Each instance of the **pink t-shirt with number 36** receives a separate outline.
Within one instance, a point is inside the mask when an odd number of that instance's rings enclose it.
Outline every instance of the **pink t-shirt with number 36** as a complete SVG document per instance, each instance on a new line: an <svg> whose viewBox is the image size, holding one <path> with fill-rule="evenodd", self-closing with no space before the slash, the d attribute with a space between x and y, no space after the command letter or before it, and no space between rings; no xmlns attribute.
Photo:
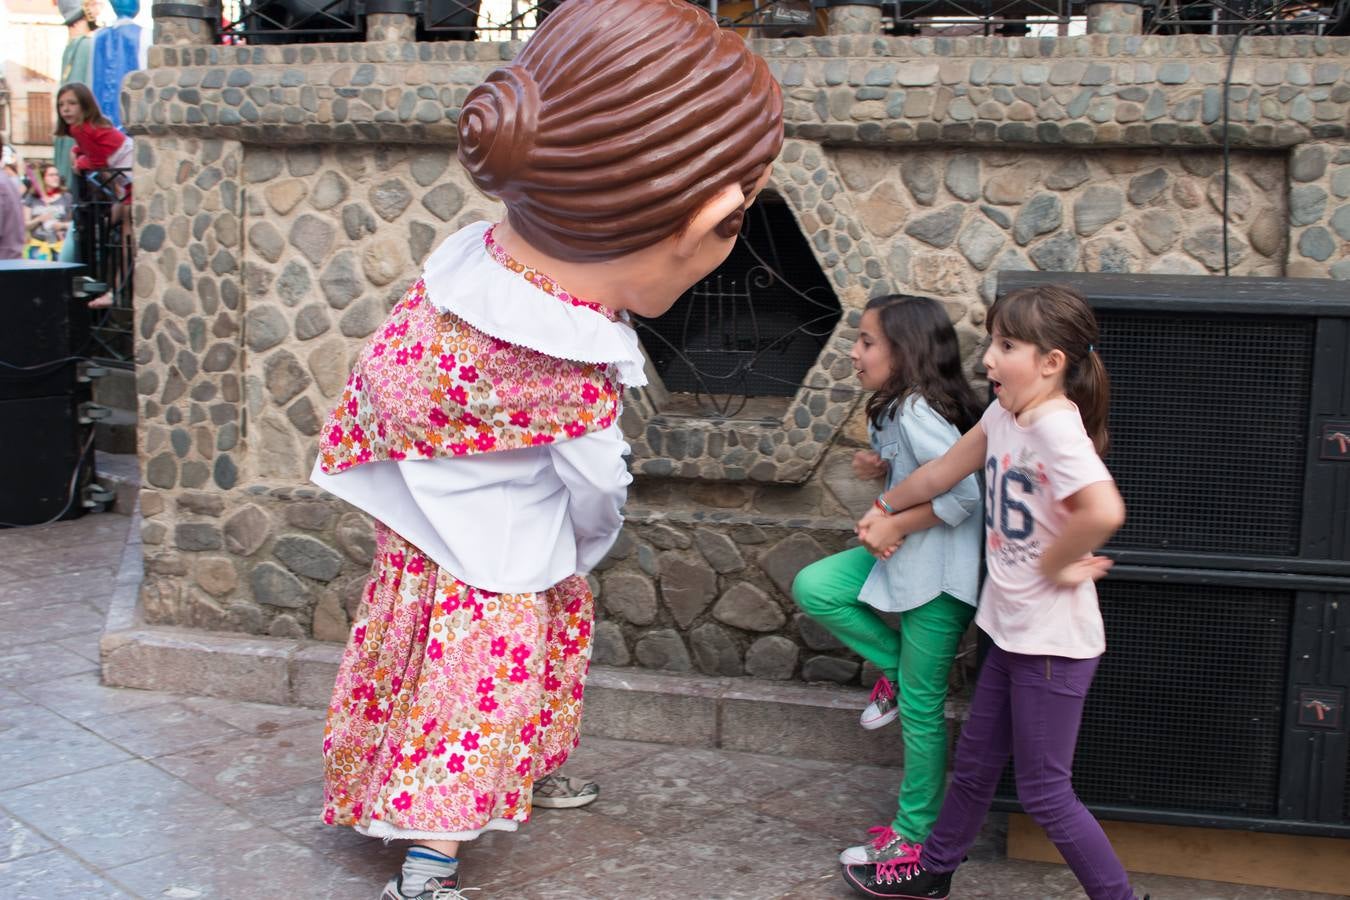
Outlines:
<svg viewBox="0 0 1350 900"><path fill-rule="evenodd" d="M985 477L985 543L987 571L975 622L1003 650L1020 654L1057 656L1081 659L1096 657L1105 651L1104 628L1098 605L1095 583L1090 580L1075 587L1056 586L1041 573L1040 557L1059 536L1068 514L1064 500L1090 484L1113 480L1086 432L1076 407L1050 412L1025 428L995 400L979 422L987 438Z"/></svg>

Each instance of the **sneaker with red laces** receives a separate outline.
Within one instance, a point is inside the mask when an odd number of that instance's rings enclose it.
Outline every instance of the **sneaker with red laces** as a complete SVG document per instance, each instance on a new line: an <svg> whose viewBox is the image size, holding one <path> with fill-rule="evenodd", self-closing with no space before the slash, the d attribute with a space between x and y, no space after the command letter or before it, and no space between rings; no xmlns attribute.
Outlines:
<svg viewBox="0 0 1350 900"><path fill-rule="evenodd" d="M869 703L860 716L860 724L864 729L873 730L880 728L895 720L898 714L898 709L895 692L888 679L882 675L877 681L872 690Z"/></svg>
<svg viewBox="0 0 1350 900"><path fill-rule="evenodd" d="M892 898L896 900L948 900L952 873L939 873L925 869L917 857L908 859L895 859L873 865L845 866L843 870L844 881L860 896L875 898Z"/></svg>
<svg viewBox="0 0 1350 900"><path fill-rule="evenodd" d="M839 862L844 865L859 865L876 863L912 855L916 858L921 845L909 841L905 836L895 832L891 826L884 825L871 828L867 832L873 836L867 843L847 848L839 854Z"/></svg>

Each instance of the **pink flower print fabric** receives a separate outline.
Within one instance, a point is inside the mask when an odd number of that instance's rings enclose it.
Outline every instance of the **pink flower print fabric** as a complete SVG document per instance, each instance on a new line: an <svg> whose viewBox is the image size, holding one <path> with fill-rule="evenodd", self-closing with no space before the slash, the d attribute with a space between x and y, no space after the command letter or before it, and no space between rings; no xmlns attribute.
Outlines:
<svg viewBox="0 0 1350 900"><path fill-rule="evenodd" d="M376 559L366 591L367 614L354 625L330 703L323 747L325 765L324 822L367 828L376 819L402 830L444 835L482 830L493 819L528 821L534 781L560 767L578 742L584 684L590 657L594 603L585 579L577 575L539 593L496 594L459 582L396 534L378 523Z"/></svg>
<svg viewBox="0 0 1350 900"><path fill-rule="evenodd" d="M439 312L428 300L421 280L415 283L363 349L339 401L321 431L319 459L322 471L328 475L371 461L453 457L546 444L609 428L618 415L619 395L608 365L563 360L488 336L452 314Z"/></svg>

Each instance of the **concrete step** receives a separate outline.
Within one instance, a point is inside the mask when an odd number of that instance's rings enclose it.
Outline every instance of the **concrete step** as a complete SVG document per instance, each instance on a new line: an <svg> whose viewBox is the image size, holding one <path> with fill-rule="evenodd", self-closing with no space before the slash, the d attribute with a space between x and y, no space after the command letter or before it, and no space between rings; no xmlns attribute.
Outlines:
<svg viewBox="0 0 1350 900"><path fill-rule="evenodd" d="M858 714L868 701L868 693L859 688L657 672L593 665L587 684L583 733L602 737L790 756L850 763L900 766L903 754L898 725L868 732L858 726ZM320 708L327 707L343 649L338 644L140 626L116 630L116 609L112 609L101 645L105 685L189 693L229 699ZM947 718L952 735L966 710L963 700L948 703Z"/></svg>
<svg viewBox="0 0 1350 900"><path fill-rule="evenodd" d="M720 677L592 665L586 688L583 733L593 736L855 763L896 766L902 764L903 748L898 724L867 732L858 725L858 716L869 700L866 688L765 680L748 677ZM146 625L138 604L143 565L138 522L133 524L100 642L103 682L110 686L177 692L235 700L317 708L327 707L344 647L336 643L183 629ZM139 475L135 458L99 455L100 471L112 482L133 487ZM949 737L954 738L968 706L963 696L949 699L946 710Z"/></svg>
<svg viewBox="0 0 1350 900"><path fill-rule="evenodd" d="M130 516L136 507L140 473L138 458L134 451L127 453L114 453L104 452L96 443L95 466L95 480L104 488L115 493L114 501L107 511Z"/></svg>

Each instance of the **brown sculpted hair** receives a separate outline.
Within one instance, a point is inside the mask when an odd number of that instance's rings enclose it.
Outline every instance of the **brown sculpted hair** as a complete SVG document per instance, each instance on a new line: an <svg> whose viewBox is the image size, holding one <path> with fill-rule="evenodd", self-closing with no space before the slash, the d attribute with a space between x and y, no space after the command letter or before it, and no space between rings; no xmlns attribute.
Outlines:
<svg viewBox="0 0 1350 900"><path fill-rule="evenodd" d="M1014 291L997 300L988 313L987 328L991 336L996 329L1005 336L1032 344L1043 354L1058 349L1066 356L1064 384L1066 396L1078 406L1086 431L1099 455L1105 456L1109 449L1109 436L1107 426L1110 396L1110 380L1096 347L1099 337L1098 325L1095 315L1081 294L1066 286L1047 284Z"/></svg>
<svg viewBox="0 0 1350 900"><path fill-rule="evenodd" d="M567 0L551 14L512 64L496 70L467 96L458 121L459 158L480 189L504 201L511 226L539 251L568 261L586 262L621 257L680 232L699 208L727 184L738 183L747 196L782 147L782 96L764 61L750 51L741 38L716 26L710 15L684 0ZM718 226L718 235L729 238L739 230L744 209Z"/></svg>

